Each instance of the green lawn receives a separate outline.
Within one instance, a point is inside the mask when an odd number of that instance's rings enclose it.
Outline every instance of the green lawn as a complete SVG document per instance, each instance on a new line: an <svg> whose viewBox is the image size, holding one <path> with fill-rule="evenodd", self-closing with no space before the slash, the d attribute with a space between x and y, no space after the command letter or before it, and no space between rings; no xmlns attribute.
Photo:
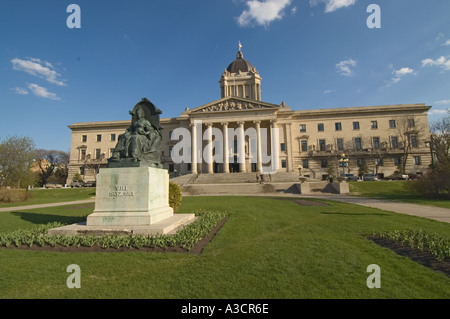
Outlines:
<svg viewBox="0 0 450 319"><path fill-rule="evenodd" d="M14 207L28 205L43 204L47 203L60 202L81 200L85 200L90 199L95 197L95 188L91 187L84 188L74 188L52 189L42 189L42 188L30 190L31 195L30 199L25 202L9 203L0 203L0 208L7 207Z"/></svg>
<svg viewBox="0 0 450 319"><path fill-rule="evenodd" d="M358 181L360 182L349 182L352 195L374 198L378 198L412 203L417 204L435 206L439 207L450 208L450 200L424 198L418 194L413 193L404 186L413 181L386 181L364 182Z"/></svg>
<svg viewBox="0 0 450 319"><path fill-rule="evenodd" d="M376 230L381 231L412 228L421 229L447 236L450 232L450 224L343 203L321 201L329 206L302 206L289 200L252 197L184 197L178 213L191 212L198 209L228 211L229 219L201 255L181 253L149 253L141 252L119 253L69 253L24 251L0 248L0 298L7 298L201 298L370 298L450 298L450 277L435 272L366 239L364 235ZM17 229L51 221L74 222L92 211L92 207L63 207L16 212L0 213L1 231ZM78 264L81 269L81 289L69 289L65 283L70 274L65 271L69 264ZM381 288L370 289L365 285L369 274L366 270L371 263L381 267Z"/></svg>

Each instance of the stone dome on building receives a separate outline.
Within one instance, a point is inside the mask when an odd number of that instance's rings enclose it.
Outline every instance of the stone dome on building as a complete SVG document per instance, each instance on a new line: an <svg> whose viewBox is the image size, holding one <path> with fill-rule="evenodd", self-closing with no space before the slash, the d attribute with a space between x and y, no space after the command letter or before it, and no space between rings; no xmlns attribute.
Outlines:
<svg viewBox="0 0 450 319"><path fill-rule="evenodd" d="M237 54L236 59L232 62L229 65L226 70L231 73L248 72L254 70L254 68L251 63L243 58L243 53L239 50Z"/></svg>

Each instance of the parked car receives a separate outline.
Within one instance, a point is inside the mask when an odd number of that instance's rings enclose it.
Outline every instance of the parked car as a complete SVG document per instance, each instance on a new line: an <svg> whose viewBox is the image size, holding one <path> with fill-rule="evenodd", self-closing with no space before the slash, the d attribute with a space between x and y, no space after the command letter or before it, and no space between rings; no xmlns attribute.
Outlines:
<svg viewBox="0 0 450 319"><path fill-rule="evenodd" d="M341 178L342 177L346 178L347 181L357 181L358 179L358 177L353 174L341 174Z"/></svg>
<svg viewBox="0 0 450 319"><path fill-rule="evenodd" d="M84 183L84 186L87 187L95 187L96 185L96 181L88 181Z"/></svg>
<svg viewBox="0 0 450 319"><path fill-rule="evenodd" d="M75 187L82 187L84 186L84 182L82 181L72 181L70 185L70 187L74 188Z"/></svg>
<svg viewBox="0 0 450 319"><path fill-rule="evenodd" d="M45 183L45 188L63 188L63 185L55 183L47 183L46 185Z"/></svg>
<svg viewBox="0 0 450 319"><path fill-rule="evenodd" d="M366 181L377 181L378 179L376 175L374 174L364 174L363 176L363 180Z"/></svg>
<svg viewBox="0 0 450 319"><path fill-rule="evenodd" d="M387 180L405 180L409 179L409 176L406 174L395 173L390 175L384 178Z"/></svg>

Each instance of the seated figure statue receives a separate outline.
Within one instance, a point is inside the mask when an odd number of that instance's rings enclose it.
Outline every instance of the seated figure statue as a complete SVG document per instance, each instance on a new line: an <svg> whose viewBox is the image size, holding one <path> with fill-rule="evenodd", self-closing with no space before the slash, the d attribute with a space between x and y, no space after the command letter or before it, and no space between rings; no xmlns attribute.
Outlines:
<svg viewBox="0 0 450 319"><path fill-rule="evenodd" d="M108 167L148 166L161 167L161 128L159 125L159 115L162 112L156 108L151 102L144 98L135 107L130 113L132 116L132 122L129 128L123 134L119 135L117 144L110 159L108 159Z"/></svg>

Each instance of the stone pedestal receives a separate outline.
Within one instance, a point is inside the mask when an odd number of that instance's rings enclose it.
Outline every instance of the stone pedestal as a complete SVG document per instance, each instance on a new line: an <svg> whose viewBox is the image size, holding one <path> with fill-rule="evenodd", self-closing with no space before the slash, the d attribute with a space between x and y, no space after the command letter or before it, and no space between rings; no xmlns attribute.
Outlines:
<svg viewBox="0 0 450 319"><path fill-rule="evenodd" d="M97 177L96 199L94 212L87 217L86 223L74 224L48 230L48 235L74 235L78 236L91 235L141 235L174 234L181 228L196 220L195 214L173 214L173 210L169 205L169 175L166 169L150 167L118 167L101 169Z"/></svg>
<svg viewBox="0 0 450 319"><path fill-rule="evenodd" d="M97 176L97 182L95 208L94 213L88 216L86 224L88 226L148 226L173 216L173 210L169 205L169 175L167 170L158 168L148 167L128 167L126 168L110 168L102 169Z"/></svg>

